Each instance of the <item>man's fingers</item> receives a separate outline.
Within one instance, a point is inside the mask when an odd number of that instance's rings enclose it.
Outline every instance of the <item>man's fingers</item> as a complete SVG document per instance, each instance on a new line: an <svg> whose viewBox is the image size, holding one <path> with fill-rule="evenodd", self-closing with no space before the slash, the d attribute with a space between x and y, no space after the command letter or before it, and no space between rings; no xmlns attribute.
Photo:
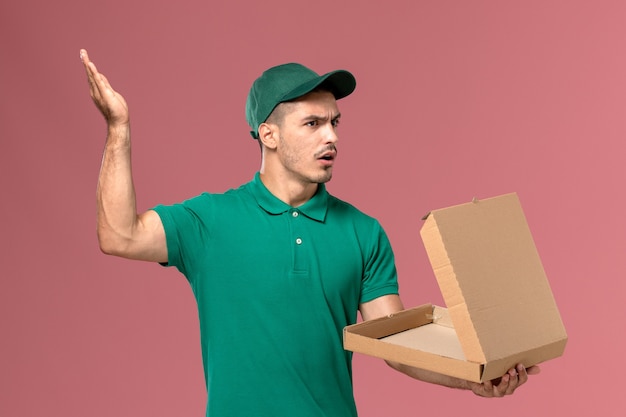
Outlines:
<svg viewBox="0 0 626 417"><path fill-rule="evenodd" d="M513 394L516 389L520 386L527 382L528 376L526 370L523 365L519 364L514 368L510 369L507 374L503 378L503 383L506 379L506 386L503 385L498 387L500 392L504 395L508 395Z"/></svg>
<svg viewBox="0 0 626 417"><path fill-rule="evenodd" d="M80 56L82 61L85 67L87 73L88 81L94 92L97 91L101 97L102 93L108 90L114 92L107 78L103 74L99 73L95 64L91 61L90 61L86 50L82 49Z"/></svg>
<svg viewBox="0 0 626 417"><path fill-rule="evenodd" d="M84 49L80 49L79 54L81 61L84 63L89 60L87 51Z"/></svg>
<svg viewBox="0 0 626 417"><path fill-rule="evenodd" d="M526 368L526 371L527 375L535 375L540 373L541 371L540 367L536 365L528 368Z"/></svg>
<svg viewBox="0 0 626 417"><path fill-rule="evenodd" d="M540 370L538 366L534 366L527 369L521 364L519 364L514 368L512 368L501 378L490 381L485 381L483 384L473 383L470 386L473 392L478 395L485 397L502 397L513 394L515 390L528 381L528 375L538 374Z"/></svg>
<svg viewBox="0 0 626 417"><path fill-rule="evenodd" d="M102 101L105 95L109 95L113 98L115 94L107 78L103 74L99 73L95 64L90 60L86 50L82 49L80 52L80 57L85 67L92 97L100 107L103 105Z"/></svg>
<svg viewBox="0 0 626 417"><path fill-rule="evenodd" d="M517 366L518 382L518 386L522 385L527 382L528 378L528 373L526 369L523 365L521 365L521 364Z"/></svg>
<svg viewBox="0 0 626 417"><path fill-rule="evenodd" d="M98 72L94 64L90 61L86 50L81 49L80 54L80 59L84 66L86 72L88 84L89 84L91 95L94 100L98 100L101 95L99 89L97 81L98 76Z"/></svg>
<svg viewBox="0 0 626 417"><path fill-rule="evenodd" d="M80 51L80 57L81 61L83 64L90 84L93 83L94 79L94 75L95 65L90 61L86 50L82 49Z"/></svg>
<svg viewBox="0 0 626 417"><path fill-rule="evenodd" d="M109 82L107 78L102 74L98 73L98 79L100 82L99 86L102 90L107 92L114 93L114 91Z"/></svg>
<svg viewBox="0 0 626 417"><path fill-rule="evenodd" d="M514 394L513 393L518 386L521 385L520 378L520 373L517 369L513 369L509 371L509 383L507 388L505 392L505 396L506 395ZM522 369L523 371L523 366Z"/></svg>
<svg viewBox="0 0 626 417"><path fill-rule="evenodd" d="M511 384L511 380L512 378L510 373L506 373L501 379L500 383L496 386L494 386L493 391L494 396L497 397L502 397L507 394L510 388Z"/></svg>

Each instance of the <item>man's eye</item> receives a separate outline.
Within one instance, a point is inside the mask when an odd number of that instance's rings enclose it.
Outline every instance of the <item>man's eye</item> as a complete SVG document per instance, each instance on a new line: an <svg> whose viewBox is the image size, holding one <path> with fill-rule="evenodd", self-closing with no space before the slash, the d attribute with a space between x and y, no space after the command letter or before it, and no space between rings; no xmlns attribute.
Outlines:
<svg viewBox="0 0 626 417"><path fill-rule="evenodd" d="M318 122L315 120L313 120L308 122L307 121L306 126L308 126L312 127L317 126Z"/></svg>
<svg viewBox="0 0 626 417"><path fill-rule="evenodd" d="M340 123L340 120L339 119L335 119L331 121L332 125L332 126L336 128Z"/></svg>

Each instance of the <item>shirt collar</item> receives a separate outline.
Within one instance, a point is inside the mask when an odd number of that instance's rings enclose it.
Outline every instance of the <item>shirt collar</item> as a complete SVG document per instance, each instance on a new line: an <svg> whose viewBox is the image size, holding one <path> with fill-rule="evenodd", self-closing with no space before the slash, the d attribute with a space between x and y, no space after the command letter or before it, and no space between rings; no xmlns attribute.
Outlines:
<svg viewBox="0 0 626 417"><path fill-rule="evenodd" d="M277 215L294 209L294 208L277 198L265 187L260 178L260 174L258 171L251 183L251 192L259 205L262 209L271 214ZM319 184L316 192L312 198L304 204L296 208L300 212L311 219L322 222L325 220L328 203L328 194L324 184Z"/></svg>

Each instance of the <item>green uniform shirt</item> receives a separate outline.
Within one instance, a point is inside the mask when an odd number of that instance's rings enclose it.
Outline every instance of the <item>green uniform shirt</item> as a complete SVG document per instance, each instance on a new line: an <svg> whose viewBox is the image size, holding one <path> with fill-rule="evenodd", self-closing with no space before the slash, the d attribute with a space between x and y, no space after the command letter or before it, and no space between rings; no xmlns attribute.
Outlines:
<svg viewBox="0 0 626 417"><path fill-rule="evenodd" d="M169 265L176 266L190 281L198 306L204 367L208 393L207 416L255 416L282 417L331 416L344 417L357 415L352 390L351 353L342 349L342 328L356 322L358 305L387 294L397 294L397 281L393 254L386 235L377 221L348 204L328 194L324 185L320 185L314 197L301 207L294 208L274 197L263 185L257 172L253 181L222 194L203 194L179 204L153 208L161 217L166 233Z"/></svg>

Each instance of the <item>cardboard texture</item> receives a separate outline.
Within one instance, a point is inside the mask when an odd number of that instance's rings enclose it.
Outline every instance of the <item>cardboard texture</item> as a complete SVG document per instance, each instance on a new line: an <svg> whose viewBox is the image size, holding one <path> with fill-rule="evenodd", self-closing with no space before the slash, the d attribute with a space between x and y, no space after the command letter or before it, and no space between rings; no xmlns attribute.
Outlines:
<svg viewBox="0 0 626 417"><path fill-rule="evenodd" d="M426 216L420 234L447 307L443 308L427 304L389 316L348 326L344 330L344 348L353 351L476 382L498 378L519 362L528 367L562 355L567 341L567 335L517 195L514 193L433 211Z"/></svg>

